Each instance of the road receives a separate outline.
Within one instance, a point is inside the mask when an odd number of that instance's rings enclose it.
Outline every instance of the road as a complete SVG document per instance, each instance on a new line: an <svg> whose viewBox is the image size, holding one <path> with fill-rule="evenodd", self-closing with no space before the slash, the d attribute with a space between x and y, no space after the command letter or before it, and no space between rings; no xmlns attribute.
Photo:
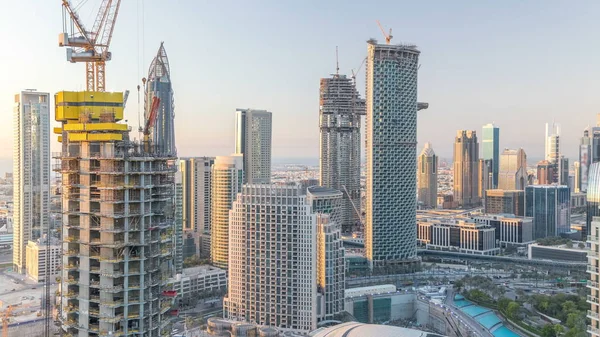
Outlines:
<svg viewBox="0 0 600 337"><path fill-rule="evenodd" d="M454 305L454 296L455 294L453 289L447 289L447 296L445 302L446 306L450 307L453 313L458 317L461 322L466 324L469 328L480 336L485 337L495 337L491 333L471 317L464 313L456 307Z"/></svg>

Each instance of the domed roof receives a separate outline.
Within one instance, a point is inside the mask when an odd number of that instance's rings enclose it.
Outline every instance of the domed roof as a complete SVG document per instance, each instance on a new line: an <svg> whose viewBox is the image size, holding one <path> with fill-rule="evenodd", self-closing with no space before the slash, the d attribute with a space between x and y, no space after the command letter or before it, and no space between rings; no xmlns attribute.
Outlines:
<svg viewBox="0 0 600 337"><path fill-rule="evenodd" d="M354 322L349 322L337 325L328 328L320 329L318 331L311 333L311 336L316 337L363 337L367 336L386 337L441 337L441 335L434 334L418 330L385 325L369 324Z"/></svg>

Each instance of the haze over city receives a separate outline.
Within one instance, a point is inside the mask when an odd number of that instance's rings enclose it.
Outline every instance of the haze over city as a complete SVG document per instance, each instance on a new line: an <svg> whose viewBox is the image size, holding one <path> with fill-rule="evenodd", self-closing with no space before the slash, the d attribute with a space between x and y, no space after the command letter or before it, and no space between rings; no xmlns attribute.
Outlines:
<svg viewBox="0 0 600 337"><path fill-rule="evenodd" d="M124 1L112 44L113 58L107 65L109 90L131 92L125 115L134 129L138 127L136 87L147 72L150 60L160 42L165 41L173 73L178 152L183 156L197 154L212 155L232 153L234 109L250 107L273 111L273 160L279 157L318 158L318 79L335 72L335 46L339 46L340 73L351 75L351 69L357 69L366 55L365 41L372 37L383 40L375 21L380 20L385 28L393 28L394 41L416 43L421 51L419 77L419 100L430 102L430 108L418 114L418 149L428 140L442 158L451 158L453 138L457 129L481 130L483 124L493 122L501 128L501 147L523 147L531 158L543 158L544 123L554 120L561 125L563 154L576 160L578 141L586 125L594 125L599 102L600 47L594 42L600 29L600 3L593 1L577 1L576 6L566 1L467 1L455 2L427 1L416 3L403 1L359 2L331 1L277 2L188 1ZM79 90L84 88L83 65L65 62L65 49L57 48L56 36L62 29L60 7L50 0L6 2L0 15L0 30L5 32L1 70L6 80L0 82L0 104L9 115L15 89L34 87L40 91ZM12 138L11 123L0 124L0 158L10 159ZM91 22L100 1L87 1L81 15L85 22ZM359 94L364 98L364 66L357 76ZM59 145L53 138L52 147Z"/></svg>

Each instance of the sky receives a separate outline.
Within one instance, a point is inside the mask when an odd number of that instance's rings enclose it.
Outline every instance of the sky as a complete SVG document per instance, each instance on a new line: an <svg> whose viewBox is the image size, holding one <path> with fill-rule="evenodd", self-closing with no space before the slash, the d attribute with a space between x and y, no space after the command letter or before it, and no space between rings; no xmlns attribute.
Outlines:
<svg viewBox="0 0 600 337"><path fill-rule="evenodd" d="M411 42L420 48L419 101L430 102L430 108L418 113L418 152L428 140L440 157L451 159L456 130L469 129L481 132L482 125L492 122L500 126L500 148L524 148L530 158L542 158L544 142L544 123L554 120L561 125L562 152L573 161L577 159L577 145L585 127L595 125L600 108L600 46L598 42L600 1L529 0L386 1L330 0L281 1L123 0L118 16L111 48L113 58L107 65L107 89L113 91L131 90L126 113L129 124L136 130L138 123L137 86L147 74L149 64L163 40L170 62L175 98L176 146L181 156L227 155L233 152L234 113L236 108L266 109L273 112L273 158L319 158L318 104L319 79L336 72L335 47L339 48L340 73L350 74L359 67L367 51L366 40L372 37L385 41L375 21L393 30L393 42ZM84 64L67 63L65 48L58 48L58 36L63 30L61 0L3 1L0 12L1 50L0 110L8 118L0 126L0 160L9 160L12 155L12 114L14 94L27 87L53 93L62 90L84 90ZM100 0L72 0L74 7L83 2L79 14L85 25L92 26ZM364 66L357 77L360 93L364 98ZM59 146L53 135L52 148Z"/></svg>

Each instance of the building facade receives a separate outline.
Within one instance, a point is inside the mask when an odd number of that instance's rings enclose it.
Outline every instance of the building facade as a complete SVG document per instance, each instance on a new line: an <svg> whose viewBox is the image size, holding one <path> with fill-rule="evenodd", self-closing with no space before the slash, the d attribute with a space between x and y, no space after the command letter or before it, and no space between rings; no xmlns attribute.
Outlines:
<svg viewBox="0 0 600 337"><path fill-rule="evenodd" d="M430 143L426 143L418 159L418 201L426 208L437 208L437 178L438 158L433 150Z"/></svg>
<svg viewBox="0 0 600 337"><path fill-rule="evenodd" d="M548 185L556 183L555 177L557 177L558 166L557 164L553 164L546 160L544 160L537 163L537 185Z"/></svg>
<svg viewBox="0 0 600 337"><path fill-rule="evenodd" d="M471 218L474 222L488 225L495 229L495 239L498 247L502 247L518 245L526 245L534 241L533 236L533 219L531 218L515 217L507 215L492 215L489 214L481 216L472 216Z"/></svg>
<svg viewBox="0 0 600 337"><path fill-rule="evenodd" d="M235 121L235 153L243 156L244 183L253 184L260 183L269 184L271 180L272 120L272 113L265 110L243 109L237 109Z"/></svg>
<svg viewBox="0 0 600 337"><path fill-rule="evenodd" d="M486 191L493 186L493 164L492 160L479 159L478 164L478 196L485 204Z"/></svg>
<svg viewBox="0 0 600 337"><path fill-rule="evenodd" d="M146 94L145 98L144 115L146 121L150 120L150 116L152 109L154 98L158 98L158 109L155 116L154 124L151 128L151 134L150 138L152 142L151 146L155 148L155 152L163 155L167 155L176 157L177 153L175 141L174 118L174 94L170 77L170 67L166 52L162 42L156 56L151 62L145 86L145 90Z"/></svg>
<svg viewBox="0 0 600 337"><path fill-rule="evenodd" d="M500 157L500 167L498 189L503 190L524 190L528 183L527 164L527 157L525 151L521 148L517 150L504 149Z"/></svg>
<svg viewBox="0 0 600 337"><path fill-rule="evenodd" d="M495 228L483 223L477 223L469 219L464 220L432 219L419 220L417 224L418 232L418 241L428 249L437 250L448 250L471 254L486 255L495 255L499 253L499 249L496 245L495 235Z"/></svg>
<svg viewBox="0 0 600 337"><path fill-rule="evenodd" d="M595 337L600 336L600 253L600 217L595 216L592 220L590 224L589 236L587 237L590 250L588 253L588 265L587 272L590 274L587 286L589 290L589 295L587 295L587 301L590 306L587 316L590 321L590 325L588 325L587 332L590 336Z"/></svg>
<svg viewBox="0 0 600 337"><path fill-rule="evenodd" d="M360 132L361 116L365 114L365 101L360 98L353 80L343 75L336 74L329 78L321 78L320 83L320 97L319 116L320 138L320 185L336 189L344 193L343 212L341 222L343 232L351 232L354 226L360 222L360 167L361 163L360 156Z"/></svg>
<svg viewBox="0 0 600 337"><path fill-rule="evenodd" d="M557 185L532 185L525 188L525 216L533 218L534 239L557 236L561 234L570 231L570 191L567 186Z"/></svg>
<svg viewBox="0 0 600 337"><path fill-rule="evenodd" d="M560 157L561 152L560 147L560 126L553 122L551 125L546 122L545 129L545 160L552 164L558 164Z"/></svg>
<svg viewBox="0 0 600 337"><path fill-rule="evenodd" d="M120 122L123 118L123 94L104 92L59 92L56 96L56 120L62 125L57 131L62 150L57 156L60 161L54 168L62 175L62 240L61 305L60 318L63 330L71 336L110 335L130 335L142 333L152 336L168 334L171 330L171 313L174 293L166 281L174 275L174 232L174 177L176 170L175 158L148 144L129 141L129 126Z"/></svg>
<svg viewBox="0 0 600 337"><path fill-rule="evenodd" d="M586 196L586 220L585 233L582 233L582 235L589 235L594 217L600 217L600 163L592 163L589 169L589 177Z"/></svg>
<svg viewBox="0 0 600 337"><path fill-rule="evenodd" d="M237 195L240 191L243 183L244 176L242 155L234 155L230 156L217 156L212 167L211 179L211 243L210 247L211 251L210 257L213 265L219 268L226 269L228 261L229 251L229 212Z"/></svg>
<svg viewBox="0 0 600 337"><path fill-rule="evenodd" d="M475 131L459 130L455 139L454 148L454 190L454 200L457 201L459 206L466 208L478 206L480 202L478 187L479 185L478 168L479 164L479 145Z"/></svg>
<svg viewBox="0 0 600 337"><path fill-rule="evenodd" d="M177 294L177 299L179 304L185 307L191 306L195 307L199 298L217 296L225 292L227 285L227 279L225 270L209 266L195 266L197 267L185 268L173 278L169 280Z"/></svg>
<svg viewBox="0 0 600 337"><path fill-rule="evenodd" d="M417 188L416 180L417 106L417 86L419 50L413 45L378 44L376 40L370 39L368 43L368 54L366 63L366 161L365 242L366 256L374 268L390 265L412 268L418 261L416 249L416 203L415 192Z"/></svg>
<svg viewBox="0 0 600 337"><path fill-rule="evenodd" d="M49 226L50 176L50 94L28 90L15 95L13 121L13 244L13 269L19 273L25 273L27 269L26 262L26 247L29 241L35 241L41 237L41 232Z"/></svg>
<svg viewBox="0 0 600 337"><path fill-rule="evenodd" d="M589 168L592 163L592 139L590 138L589 129L585 129L583 136L580 141L579 150L579 167L576 172L578 172L579 179L577 181L575 186L578 190L583 192L587 191L588 176Z"/></svg>
<svg viewBox="0 0 600 337"><path fill-rule="evenodd" d="M48 248L46 244L45 238L34 241L29 241L26 248L27 265L27 277L37 282L43 282L46 280L46 276L49 275L52 282L59 274L61 263L61 252L62 248L59 242L51 242Z"/></svg>
<svg viewBox="0 0 600 337"><path fill-rule="evenodd" d="M487 214L511 214L517 216L524 216L524 190L514 190L510 191L495 189L497 190L490 190L486 191L486 196L484 206L484 212Z"/></svg>
<svg viewBox="0 0 600 337"><path fill-rule="evenodd" d="M499 146L499 128L492 124L485 124L482 129L482 159L487 160L492 160L492 185L488 188L493 189L498 188L499 174L500 153Z"/></svg>
<svg viewBox="0 0 600 337"><path fill-rule="evenodd" d="M194 248L194 254L205 257L210 256L210 250L202 249L202 240L210 240L211 226L211 198L212 167L215 161L215 157L192 157L188 158L180 158L180 171L182 175L182 209L184 236L193 238Z"/></svg>
<svg viewBox="0 0 600 337"><path fill-rule="evenodd" d="M580 193L582 184L581 183L581 167L580 162L576 161L573 164L574 171L573 182L573 186L570 186L573 192L576 193ZM587 176L587 171L586 174Z"/></svg>

